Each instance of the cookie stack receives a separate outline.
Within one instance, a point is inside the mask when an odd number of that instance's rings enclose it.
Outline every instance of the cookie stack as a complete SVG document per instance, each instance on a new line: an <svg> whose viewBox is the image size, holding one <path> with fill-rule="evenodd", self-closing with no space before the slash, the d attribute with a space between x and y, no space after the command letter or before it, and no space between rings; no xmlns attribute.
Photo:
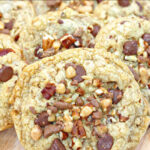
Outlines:
<svg viewBox="0 0 150 150"><path fill-rule="evenodd" d="M27 150L134 150L145 133L149 125L150 119L149 115L150 87L150 16L150 1L134 0L99 0L95 1L79 0L72 0L68 1L58 0L51 0L17 1L0 1L0 92L0 132L14 125L18 138L23 146Z"/></svg>

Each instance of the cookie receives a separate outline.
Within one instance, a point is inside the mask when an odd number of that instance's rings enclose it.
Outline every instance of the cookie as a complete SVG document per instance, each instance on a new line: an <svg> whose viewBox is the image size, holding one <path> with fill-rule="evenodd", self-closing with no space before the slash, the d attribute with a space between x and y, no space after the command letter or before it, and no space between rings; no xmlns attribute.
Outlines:
<svg viewBox="0 0 150 150"><path fill-rule="evenodd" d="M73 10L69 8L63 11L59 11L51 12L45 15L41 15L32 20L32 24L20 33L20 37L18 41L18 43L23 49L23 53L28 63L31 63L42 58L49 56L51 56L57 53L65 50L70 48L79 47L94 47L95 42L95 38L102 25L99 20L92 15L88 15L80 14Z"/></svg>
<svg viewBox="0 0 150 150"><path fill-rule="evenodd" d="M95 1L79 0L68 0L70 1L62 0L54 0L56 1L50 0L39 0L41 1L37 0L33 0L35 1L32 1L32 3L35 9L37 15L47 13L49 11L62 10L66 8L67 7L71 8L79 12L80 13L93 13L95 5L97 4L96 1L96 0Z"/></svg>
<svg viewBox="0 0 150 150"><path fill-rule="evenodd" d="M130 15L135 15L144 18L149 18L150 12L150 2L146 0L114 0L110 0L106 1L104 0L96 7L94 13L99 19L104 21L105 24L110 23L115 19L118 18L122 17L126 17Z"/></svg>
<svg viewBox="0 0 150 150"><path fill-rule="evenodd" d="M19 34L22 29L26 24L30 23L32 18L35 16L35 12L31 3L27 1L9 1L0 1L0 8L1 6L0 13L0 33L9 34L13 37L15 41L17 41L19 37Z"/></svg>
<svg viewBox="0 0 150 150"><path fill-rule="evenodd" d="M96 39L96 47L104 49L112 53L113 53L123 60L129 67L135 78L138 82L140 86L141 89L146 97L150 100L150 89L149 91L150 83L150 55L149 51L150 47L150 30L149 21L141 19L137 17L131 16L133 17L125 17L117 20L106 26L101 30Z"/></svg>
<svg viewBox="0 0 150 150"><path fill-rule="evenodd" d="M10 39L8 35L4 35L0 34L0 115L0 131L4 130L12 126L13 124L10 113L11 111L11 107L9 103L9 99L12 94L12 92L20 74L22 69L25 65L25 63L23 62L18 54L18 46L14 43Z"/></svg>
<svg viewBox="0 0 150 150"><path fill-rule="evenodd" d="M50 57L45 58L30 65L24 68L23 72L16 86L10 101L14 104L14 110L12 113L13 118L18 137L25 149L30 150L51 150L55 149L68 150L84 149L103 150L120 150L120 146L124 150L134 149L145 132L149 122L149 118L147 115L147 105L142 96L138 85L128 67L113 55L110 53L92 49L80 48L82 49L71 49Z"/></svg>

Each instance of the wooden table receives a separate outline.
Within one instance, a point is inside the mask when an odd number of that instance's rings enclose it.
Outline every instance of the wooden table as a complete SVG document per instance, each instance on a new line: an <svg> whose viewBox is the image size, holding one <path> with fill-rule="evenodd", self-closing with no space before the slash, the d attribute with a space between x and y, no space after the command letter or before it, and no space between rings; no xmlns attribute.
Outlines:
<svg viewBox="0 0 150 150"><path fill-rule="evenodd" d="M0 150L24 150L24 149L21 145L18 140L14 129L13 128L2 132L0 132ZM136 150L150 150L150 129L141 141L140 145L138 146Z"/></svg>

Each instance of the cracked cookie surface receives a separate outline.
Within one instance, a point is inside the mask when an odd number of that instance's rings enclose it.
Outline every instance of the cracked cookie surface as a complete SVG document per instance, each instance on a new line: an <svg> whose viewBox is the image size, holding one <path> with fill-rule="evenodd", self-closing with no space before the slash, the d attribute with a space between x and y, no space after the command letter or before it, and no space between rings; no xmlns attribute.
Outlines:
<svg viewBox="0 0 150 150"><path fill-rule="evenodd" d="M0 34L0 131L4 130L12 126L13 126L13 124L10 113L11 111L11 106L9 103L9 99L12 94L12 92L16 83L18 79L19 74L20 74L22 69L25 65L25 64L21 59L21 50L19 50L19 47L13 41L13 39L7 35Z"/></svg>
<svg viewBox="0 0 150 150"><path fill-rule="evenodd" d="M102 26L102 23L96 18L92 15L90 15L80 14L73 10L69 8L63 11L51 12L47 14L38 16L33 20L31 25L21 32L18 42L19 45L22 46L23 50L24 57L25 57L27 62L31 63L42 58L49 56L51 56L57 53L65 50L70 48L87 47L94 47L95 42L95 38L97 34Z"/></svg>
<svg viewBox="0 0 150 150"><path fill-rule="evenodd" d="M49 149L51 150L60 148L63 150L80 149L84 150L88 149L99 150L119 150L121 146L123 150L134 149L145 132L149 123L149 118L147 115L147 105L142 96L138 85L128 67L112 54L98 50L82 48L83 49L71 49L51 57L45 58L26 67L24 69L11 98L11 102L14 103L14 110L12 114L18 137L25 149L30 150L45 150Z"/></svg>

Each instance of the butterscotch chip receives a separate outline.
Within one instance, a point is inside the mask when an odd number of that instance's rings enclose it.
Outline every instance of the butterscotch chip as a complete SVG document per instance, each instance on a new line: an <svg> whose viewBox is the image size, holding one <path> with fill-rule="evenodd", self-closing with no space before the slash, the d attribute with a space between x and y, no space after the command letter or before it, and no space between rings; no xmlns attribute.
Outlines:
<svg viewBox="0 0 150 150"><path fill-rule="evenodd" d="M12 114L17 134L23 136L18 136L25 149L38 150L36 149L44 150L48 148L53 149L64 149L68 150L73 149L100 149L107 146L111 150L119 150L121 146L122 150L127 150L137 146L141 138L144 134L149 124L148 109L147 101L143 97L140 91L140 89L132 74L127 66L112 54L99 49L89 49L84 48L80 49L71 49L47 58L41 60L29 65L24 68L21 76L14 90L13 97L10 98L14 100L14 110ZM43 133L37 141L34 141L31 132L35 124L42 128ZM71 84L73 78L67 78L66 71L70 67L74 69L76 73L78 84L75 86ZM62 84L71 92L59 94L57 86ZM95 86L92 82L94 78L101 82L100 86ZM100 95L94 94L97 89L102 89L105 91ZM36 113L31 113L30 107L35 107ZM86 84L89 79L91 84ZM82 78L82 76L90 78ZM21 117L23 121L19 121Z"/></svg>

